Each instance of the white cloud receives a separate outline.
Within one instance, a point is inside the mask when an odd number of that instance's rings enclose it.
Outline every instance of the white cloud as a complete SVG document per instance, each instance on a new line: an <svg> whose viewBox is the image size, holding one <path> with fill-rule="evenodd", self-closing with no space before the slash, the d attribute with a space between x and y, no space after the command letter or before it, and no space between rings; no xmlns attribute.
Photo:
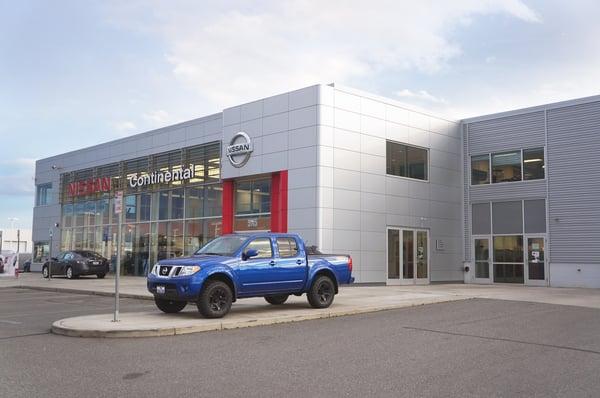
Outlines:
<svg viewBox="0 0 600 398"><path fill-rule="evenodd" d="M114 128L119 132L127 132L136 129L136 124L130 121L121 121L116 123L115 122Z"/></svg>
<svg viewBox="0 0 600 398"><path fill-rule="evenodd" d="M404 89L396 93L398 97L418 100L419 101L434 103L446 103L446 100L432 95L425 90L421 90L414 92L408 89Z"/></svg>
<svg viewBox="0 0 600 398"><path fill-rule="evenodd" d="M154 122L161 124L162 124L166 123L169 119L169 114L167 111L163 110L156 110L151 112L143 114L143 118L149 121Z"/></svg>
<svg viewBox="0 0 600 398"><path fill-rule="evenodd" d="M124 8L119 1L111 12L111 22L121 27L156 36L166 47L166 57L177 80L185 87L201 94L204 99L220 108L272 94L317 83L347 82L368 78L384 70L404 71L415 70L425 74L436 74L445 69L449 61L463 53L459 43L450 39L448 33L478 15L502 14L528 22L539 22L539 16L519 0L482 1L478 0L430 1L328 2L309 0L252 3L160 2L152 3L150 13L147 2L131 3ZM150 118L157 121L166 121L163 117Z"/></svg>

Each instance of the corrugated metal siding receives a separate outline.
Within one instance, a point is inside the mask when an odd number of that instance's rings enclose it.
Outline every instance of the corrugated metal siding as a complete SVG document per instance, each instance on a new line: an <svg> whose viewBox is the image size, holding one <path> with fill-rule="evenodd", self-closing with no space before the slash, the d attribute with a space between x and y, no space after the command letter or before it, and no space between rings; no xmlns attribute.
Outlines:
<svg viewBox="0 0 600 398"><path fill-rule="evenodd" d="M546 197L546 180L530 180L532 181L515 182L495 184L481 185L471 187L470 192L470 202L487 201L498 201L519 199L542 198Z"/></svg>
<svg viewBox="0 0 600 398"><path fill-rule="evenodd" d="M600 101L580 105L548 110L548 144L549 200L549 225L551 236L550 253L552 263L573 263L600 264L600 163L598 159L600 151Z"/></svg>
<svg viewBox="0 0 600 398"><path fill-rule="evenodd" d="M531 113L508 116L500 118L476 122L468 124L469 138L468 144L469 150L468 154L476 155L485 153L539 146L543 146L545 141L545 129L544 110Z"/></svg>
<svg viewBox="0 0 600 398"><path fill-rule="evenodd" d="M471 260L470 240L471 232L470 227L471 211L471 207L469 203L470 165L469 157L467 155L469 152L468 142L469 138L469 130L468 125L462 125L463 139L463 212L463 236L464 258L465 262Z"/></svg>

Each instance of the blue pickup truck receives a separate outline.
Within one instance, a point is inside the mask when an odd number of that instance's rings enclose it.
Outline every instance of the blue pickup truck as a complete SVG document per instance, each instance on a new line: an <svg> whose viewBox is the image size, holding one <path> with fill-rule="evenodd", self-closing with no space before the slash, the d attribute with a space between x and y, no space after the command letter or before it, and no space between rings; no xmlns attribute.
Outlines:
<svg viewBox="0 0 600 398"><path fill-rule="evenodd" d="M346 255L334 255L312 254L298 235L277 233L237 233L219 237L213 240L200 249L191 257L166 259L158 262L148 275L147 288L154 296L157 307L165 313L175 313L184 309L188 302L194 302L203 316L209 318L219 318L225 316L229 311L233 302L240 298L257 297L264 297L269 304L282 305L291 294L299 296L306 293L310 305L315 308L325 308L331 305L339 285L353 282L351 257Z"/></svg>

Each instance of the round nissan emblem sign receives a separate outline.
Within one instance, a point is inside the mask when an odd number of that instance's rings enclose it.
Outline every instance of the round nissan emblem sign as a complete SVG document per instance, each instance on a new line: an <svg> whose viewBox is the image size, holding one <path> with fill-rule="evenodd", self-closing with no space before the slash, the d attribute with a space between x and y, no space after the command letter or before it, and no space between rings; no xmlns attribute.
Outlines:
<svg viewBox="0 0 600 398"><path fill-rule="evenodd" d="M243 166L247 163L250 158L253 148L252 142L249 136L244 132L239 132L233 136L229 144L226 149L226 154L230 162L233 166L238 168Z"/></svg>

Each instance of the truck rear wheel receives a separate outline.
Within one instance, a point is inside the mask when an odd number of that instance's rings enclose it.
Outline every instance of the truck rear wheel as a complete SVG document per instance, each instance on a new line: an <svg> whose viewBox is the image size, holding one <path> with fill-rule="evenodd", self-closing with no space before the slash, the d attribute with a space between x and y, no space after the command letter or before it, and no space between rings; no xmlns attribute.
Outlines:
<svg viewBox="0 0 600 398"><path fill-rule="evenodd" d="M197 306L199 311L205 318L220 318L226 315L230 310L232 304L233 296L231 289L226 283L219 280L211 280L213 281L208 281L201 294Z"/></svg>
<svg viewBox="0 0 600 398"><path fill-rule="evenodd" d="M265 296L265 300L269 303L273 305L280 305L284 303L288 299L289 295L285 294L283 295L282 295Z"/></svg>
<svg viewBox="0 0 600 398"><path fill-rule="evenodd" d="M187 303L186 301L179 301L171 300L155 297L155 302L157 307L162 311L166 313L177 313L181 311L186 307Z"/></svg>
<svg viewBox="0 0 600 398"><path fill-rule="evenodd" d="M325 275L317 277L313 283L307 293L308 303L314 308L325 308L329 307L332 303L334 299L335 293L335 287L334 283L331 278Z"/></svg>

